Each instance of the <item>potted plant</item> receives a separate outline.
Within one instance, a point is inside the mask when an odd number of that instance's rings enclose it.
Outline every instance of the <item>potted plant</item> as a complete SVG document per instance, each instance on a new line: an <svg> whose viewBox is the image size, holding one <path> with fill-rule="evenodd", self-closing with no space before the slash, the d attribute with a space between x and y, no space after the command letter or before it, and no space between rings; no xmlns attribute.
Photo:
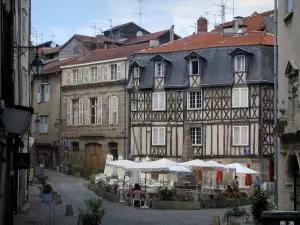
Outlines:
<svg viewBox="0 0 300 225"><path fill-rule="evenodd" d="M45 184L43 191L43 202L51 202L53 200L53 196L52 193L53 189L51 185L49 184Z"/></svg>
<svg viewBox="0 0 300 225"><path fill-rule="evenodd" d="M47 179L48 181L48 176L41 175L36 177L38 178L38 179L42 186L43 187L39 187L40 191L40 197L44 196L43 195L43 190L45 186Z"/></svg>
<svg viewBox="0 0 300 225"><path fill-rule="evenodd" d="M261 223L261 216L263 211L270 211L274 209L274 204L269 201L270 197L270 196L269 192L265 191L258 191L251 199L252 204L251 207L251 211L253 218L257 225Z"/></svg>
<svg viewBox="0 0 300 225"><path fill-rule="evenodd" d="M244 220L248 220L248 219L250 215L246 210L245 208L240 208L237 206L233 206L232 208L225 212L223 220L224 222L227 221L227 225L241 225Z"/></svg>
<svg viewBox="0 0 300 225"><path fill-rule="evenodd" d="M89 180L90 184L90 188L93 192L94 191L96 187L95 182L95 176L94 175L90 175Z"/></svg>
<svg viewBox="0 0 300 225"><path fill-rule="evenodd" d="M83 172L83 168L79 165L74 165L72 169L73 169L74 176L76 177L80 177L82 172Z"/></svg>
<svg viewBox="0 0 300 225"><path fill-rule="evenodd" d="M88 199L85 199L84 201L86 205L86 210L83 210L79 209L79 220L81 220L82 224L85 225L97 225L101 224L102 219L105 214L105 210L102 208L102 204L103 200L100 198L92 198Z"/></svg>

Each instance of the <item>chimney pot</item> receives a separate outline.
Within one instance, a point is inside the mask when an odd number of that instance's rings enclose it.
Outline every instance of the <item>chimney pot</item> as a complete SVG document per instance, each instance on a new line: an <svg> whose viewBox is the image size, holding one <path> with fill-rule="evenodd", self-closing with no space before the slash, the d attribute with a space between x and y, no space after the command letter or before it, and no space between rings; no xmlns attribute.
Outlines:
<svg viewBox="0 0 300 225"><path fill-rule="evenodd" d="M197 21L197 33L201 33L209 31L208 30L208 21L207 19L203 17L199 17L199 19Z"/></svg>

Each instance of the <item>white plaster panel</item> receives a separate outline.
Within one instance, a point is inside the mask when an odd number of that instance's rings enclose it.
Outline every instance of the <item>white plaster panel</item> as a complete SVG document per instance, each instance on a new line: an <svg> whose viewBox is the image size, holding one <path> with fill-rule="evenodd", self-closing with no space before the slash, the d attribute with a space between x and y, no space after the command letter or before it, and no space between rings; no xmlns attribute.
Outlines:
<svg viewBox="0 0 300 225"><path fill-rule="evenodd" d="M141 152L142 154L146 154L146 149L147 145L146 136L147 132L146 131L147 128L145 127L141 127L142 142L142 147Z"/></svg>
<svg viewBox="0 0 300 225"><path fill-rule="evenodd" d="M211 125L206 125L205 128L206 126L205 133L206 134L205 137L206 138L205 141L206 144L205 149L205 153L206 155L210 155L211 153L211 143L212 139L211 134L211 129L212 129Z"/></svg>

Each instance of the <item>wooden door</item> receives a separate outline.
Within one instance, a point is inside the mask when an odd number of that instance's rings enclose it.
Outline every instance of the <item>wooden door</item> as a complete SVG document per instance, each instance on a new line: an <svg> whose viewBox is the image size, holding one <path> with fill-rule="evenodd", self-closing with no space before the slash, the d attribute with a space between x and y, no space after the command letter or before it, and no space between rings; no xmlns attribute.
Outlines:
<svg viewBox="0 0 300 225"><path fill-rule="evenodd" d="M87 151L85 152L87 153L86 156L87 165L92 173L96 173L97 169L102 165L104 165L103 156L102 158L103 152L102 145L94 143L90 144L89 143L86 147Z"/></svg>

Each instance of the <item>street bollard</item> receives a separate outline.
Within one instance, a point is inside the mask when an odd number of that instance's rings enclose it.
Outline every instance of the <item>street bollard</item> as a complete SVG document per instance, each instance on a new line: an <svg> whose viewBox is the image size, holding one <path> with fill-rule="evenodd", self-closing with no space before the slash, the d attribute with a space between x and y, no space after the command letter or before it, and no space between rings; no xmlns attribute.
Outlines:
<svg viewBox="0 0 300 225"><path fill-rule="evenodd" d="M213 216L212 219L212 225L220 225L220 219L218 214L217 216Z"/></svg>
<svg viewBox="0 0 300 225"><path fill-rule="evenodd" d="M72 205L66 205L66 216L73 216L74 214L73 210Z"/></svg>
<svg viewBox="0 0 300 225"><path fill-rule="evenodd" d="M57 192L53 192L52 195L54 200L55 200L57 196Z"/></svg>

